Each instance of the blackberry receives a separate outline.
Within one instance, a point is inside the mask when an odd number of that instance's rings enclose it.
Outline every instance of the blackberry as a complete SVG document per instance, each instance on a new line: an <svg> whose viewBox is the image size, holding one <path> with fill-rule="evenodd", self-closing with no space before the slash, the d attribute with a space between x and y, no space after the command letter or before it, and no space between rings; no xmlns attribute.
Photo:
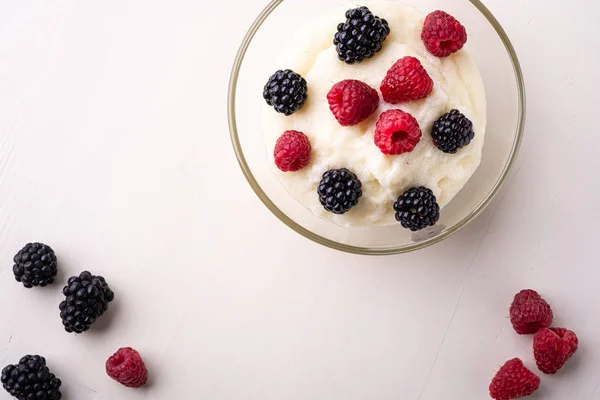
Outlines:
<svg viewBox="0 0 600 400"><path fill-rule="evenodd" d="M349 10L345 13L346 21L338 25L337 32L334 37L334 43L338 54L338 58L348 64L353 64L358 62L362 62L365 58L370 58L382 49L382 44L389 34L390 29L386 20L373 15L374 14L365 6Z"/></svg>
<svg viewBox="0 0 600 400"><path fill-rule="evenodd" d="M439 219L440 213L440 208L432 191L425 187L416 187L408 190L402 194L394 204L395 216L397 220L401 223L403 227L413 231L417 231L436 224Z"/></svg>
<svg viewBox="0 0 600 400"><path fill-rule="evenodd" d="M68 283L63 289L63 293L67 298L59 304L60 314L64 328L68 332L81 333L88 330L98 317L102 316L106 312L108 305L114 298L114 294L102 276L95 276L87 271L83 271L80 275L69 278Z"/></svg>
<svg viewBox="0 0 600 400"><path fill-rule="evenodd" d="M306 80L299 74L291 70L288 69L284 70L279 70L272 75L264 87L263 96L267 103L271 106L278 112L288 116L299 110L306 102L308 95L308 88Z"/></svg>
<svg viewBox="0 0 600 400"><path fill-rule="evenodd" d="M62 382L54 374L49 371L44 358L38 355L26 355L21 359L17 365L9 365L4 368L0 375L0 381L7 392L19 400L59 400L62 396L60 389Z"/></svg>
<svg viewBox="0 0 600 400"><path fill-rule="evenodd" d="M468 145L474 137L473 125L471 121L455 108L438 119L433 125L431 134L435 145L443 152L452 154L456 153L458 149Z"/></svg>
<svg viewBox="0 0 600 400"><path fill-rule="evenodd" d="M327 211L336 214L344 214L357 204L362 194L361 183L357 176L346 168L336 169L326 171L323 175L320 184L317 190L319 197L321 203Z"/></svg>
<svg viewBox="0 0 600 400"><path fill-rule="evenodd" d="M40 243L27 243L14 257L13 272L16 280L21 283L27 288L31 288L34 286L45 286L54 282L55 277L57 274L57 259L53 250L47 245Z"/></svg>

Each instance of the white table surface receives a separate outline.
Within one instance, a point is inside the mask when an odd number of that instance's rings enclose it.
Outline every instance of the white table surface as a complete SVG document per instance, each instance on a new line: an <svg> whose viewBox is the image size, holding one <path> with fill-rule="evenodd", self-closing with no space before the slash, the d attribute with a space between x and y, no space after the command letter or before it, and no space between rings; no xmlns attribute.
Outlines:
<svg viewBox="0 0 600 400"><path fill-rule="evenodd" d="M64 382L65 399L356 400L485 400L490 379L505 360L518 356L534 369L530 338L515 335L508 319L508 306L515 291L530 287L539 290L553 305L557 324L577 331L581 349L560 375L543 378L537 399L600 399L600 302L597 229L600 218L600 140L599 125L600 8L595 0L489 0L485 2L505 27L522 61L528 94L528 120L522 152L510 180L492 206L464 230L440 244L416 253L381 258L347 255L311 243L283 225L257 199L239 171L230 143L226 119L226 89L231 65L241 39L266 0L208 2L196 0L116 0L90 1L4 0L0 2L0 255L0 365L6 365L29 353L41 353ZM86 269L105 276L117 296L107 315L90 331L79 336L63 332L58 313L62 284L27 291L13 280L11 256L28 240L50 243L60 257L60 282ZM120 346L134 346L145 356L152 379L146 389L123 388L105 375L104 360Z"/></svg>

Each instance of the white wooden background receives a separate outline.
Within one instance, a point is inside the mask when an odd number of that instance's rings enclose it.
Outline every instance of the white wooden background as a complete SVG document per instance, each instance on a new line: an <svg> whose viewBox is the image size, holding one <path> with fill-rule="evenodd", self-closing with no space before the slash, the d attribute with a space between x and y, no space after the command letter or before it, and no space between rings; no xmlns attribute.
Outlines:
<svg viewBox="0 0 600 400"><path fill-rule="evenodd" d="M485 400L490 379L502 362L517 355L532 367L531 338L515 336L506 315L513 293L528 286L539 290L554 306L557 324L577 331L582 345L577 355L558 376L543 378L538 400L600 400L600 269L597 261L600 191L600 83L600 7L595 0L486 0L486 4L508 30L523 64L528 93L528 122L521 156L508 184L485 214L449 240L418 253L381 258L347 255L312 244L284 226L254 196L239 170L229 142L225 106L228 75L238 44L265 1L131 0L80 1L0 0L0 261L0 361L2 366L27 353L41 353L64 382L65 399L356 400ZM86 269L105 276L117 296L109 311L90 332L77 337L63 332L57 308L61 286L27 291L13 280L11 258L26 241L44 241L56 249L60 262L60 280ZM149 387L137 391L122 387L105 376L104 360L120 346L135 346L145 357L152 377Z"/></svg>

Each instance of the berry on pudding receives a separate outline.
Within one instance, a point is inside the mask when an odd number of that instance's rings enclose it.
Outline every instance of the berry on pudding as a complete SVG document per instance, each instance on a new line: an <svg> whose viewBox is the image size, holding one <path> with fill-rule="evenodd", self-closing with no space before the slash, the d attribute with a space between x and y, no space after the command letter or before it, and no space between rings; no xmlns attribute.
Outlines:
<svg viewBox="0 0 600 400"><path fill-rule="evenodd" d="M395 215L398 222L400 222L404 228L410 229L412 231L417 231L434 225L439 219L439 215L440 208L433 193L430 189L423 187L417 187L408 190L400 196L394 204Z"/></svg>
<svg viewBox="0 0 600 400"><path fill-rule="evenodd" d="M446 57L462 49L467 40L467 33L465 27L451 15L443 11L439 10L431 13L427 16L424 22L421 36L425 46L430 53L438 57Z"/></svg>
<svg viewBox="0 0 600 400"><path fill-rule="evenodd" d="M376 90L372 88L368 85L358 80L344 80L334 85L327 96L330 108L335 117L342 126L353 126L369 118L375 111L379 104L379 95Z"/></svg>
<svg viewBox="0 0 600 400"><path fill-rule="evenodd" d="M457 152L457 150L467 146L473 139L475 135L472 122L455 108L441 117L434 123L431 134L435 145L443 152L452 154Z"/></svg>
<svg viewBox="0 0 600 400"><path fill-rule="evenodd" d="M326 171L324 174L317 190L320 202L327 211L336 214L344 214L352 208L357 205L359 200L362 195L362 184L355 174L345 168Z"/></svg>
<svg viewBox="0 0 600 400"><path fill-rule="evenodd" d="M399 155L413 150L420 141L422 134L417 120L411 114L398 110L388 110L380 115L379 121L377 121L374 139L375 143L383 154L392 155Z"/></svg>
<svg viewBox="0 0 600 400"><path fill-rule="evenodd" d="M300 109L306 101L308 96L308 89L306 80L300 75L288 69L278 71L270 77L263 90L263 97L268 105L272 106L277 112L287 116L291 115Z"/></svg>
<svg viewBox="0 0 600 400"><path fill-rule="evenodd" d="M307 136L301 132L291 130L284 132L275 145L274 154L275 163L280 170L284 172L297 171L305 167L309 164L311 153L311 145Z"/></svg>
<svg viewBox="0 0 600 400"><path fill-rule="evenodd" d="M338 58L348 64L353 64L372 57L382 49L382 44L389 34L390 29L387 21L374 15L368 8L364 6L349 10L345 14L346 18L345 22L338 24L337 31L334 37L334 43L338 54Z"/></svg>
<svg viewBox="0 0 600 400"><path fill-rule="evenodd" d="M425 98L432 92L434 83L418 59L412 56L408 56L400 59L393 65L387 73L380 87L384 101L391 104L395 104L413 101Z"/></svg>

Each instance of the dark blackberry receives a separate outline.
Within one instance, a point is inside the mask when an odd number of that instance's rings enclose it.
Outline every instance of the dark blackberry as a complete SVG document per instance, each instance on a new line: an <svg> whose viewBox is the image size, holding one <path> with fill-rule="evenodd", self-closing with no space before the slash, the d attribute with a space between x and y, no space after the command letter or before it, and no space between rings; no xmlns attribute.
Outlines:
<svg viewBox="0 0 600 400"><path fill-rule="evenodd" d="M272 75L264 87L263 96L267 103L271 106L278 112L288 116L299 110L306 102L308 94L308 88L306 80L299 74L291 70L288 69L284 70L279 70Z"/></svg>
<svg viewBox="0 0 600 400"><path fill-rule="evenodd" d="M17 365L9 365L4 367L0 375L0 381L7 392L19 400L57 400L61 399L62 395L60 391L61 380L51 373L46 365L46 360L42 357L38 355L26 355L21 359Z"/></svg>
<svg viewBox="0 0 600 400"><path fill-rule="evenodd" d="M14 257L13 272L16 280L21 283L27 288L31 288L34 286L45 286L54 282L54 279L57 274L57 259L53 250L47 245L40 243L27 243Z"/></svg>
<svg viewBox="0 0 600 400"><path fill-rule="evenodd" d="M432 191L425 187L416 187L408 190L398 198L394 205L396 219L401 223L403 227L413 231L417 231L436 224L439 219L440 213L440 208Z"/></svg>
<svg viewBox="0 0 600 400"><path fill-rule="evenodd" d="M382 49L382 44L389 34L390 29L386 20L373 15L374 14L365 6L346 11L346 22L338 24L337 31L334 37L334 43L338 54L338 58L348 64L353 64L357 62L361 62L366 58L372 57Z"/></svg>
<svg viewBox="0 0 600 400"><path fill-rule="evenodd" d="M335 214L344 214L357 204L362 194L361 183L357 176L346 168L330 170L324 173L317 191L319 196L319 200L326 210Z"/></svg>
<svg viewBox="0 0 600 400"><path fill-rule="evenodd" d="M98 317L102 316L106 312L108 305L114 298L114 294L102 276L95 276L87 271L83 271L80 275L69 278L68 283L63 289L63 293L67 298L59 304L60 314L64 328L68 332L81 333L88 330Z"/></svg>
<svg viewBox="0 0 600 400"><path fill-rule="evenodd" d="M433 125L431 134L435 145L443 152L452 154L456 153L458 149L468 145L474 137L473 125L471 121L455 108L438 119Z"/></svg>

